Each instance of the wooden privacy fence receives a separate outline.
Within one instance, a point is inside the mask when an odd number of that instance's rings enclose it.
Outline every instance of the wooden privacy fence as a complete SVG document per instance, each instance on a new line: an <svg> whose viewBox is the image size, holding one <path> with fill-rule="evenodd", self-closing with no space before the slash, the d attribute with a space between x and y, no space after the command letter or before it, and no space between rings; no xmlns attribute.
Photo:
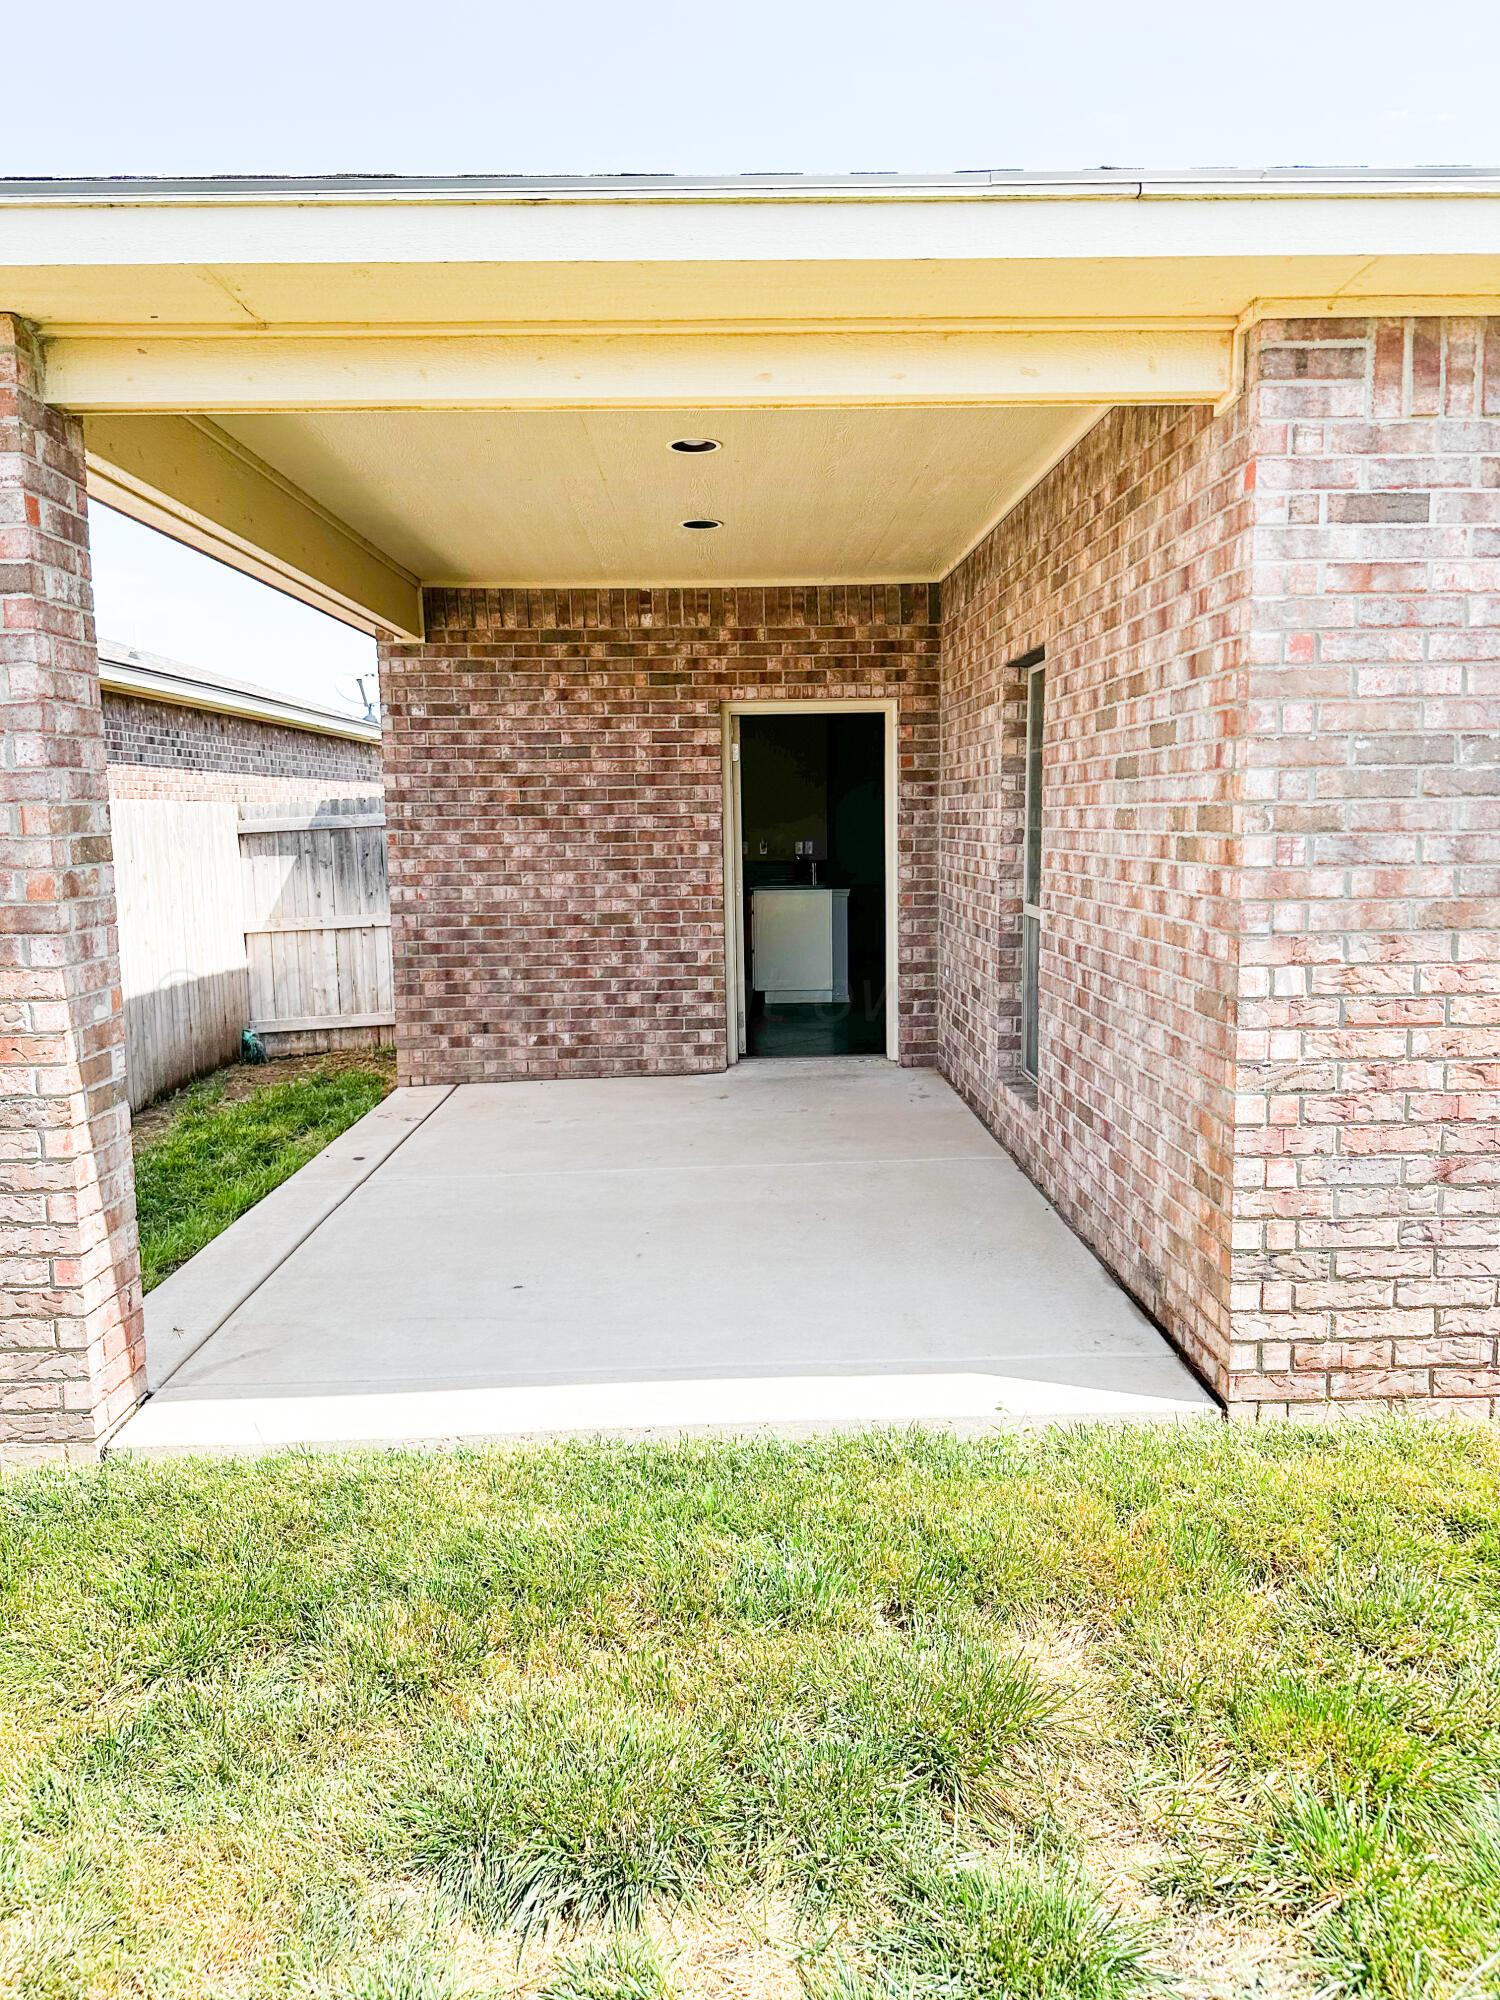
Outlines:
<svg viewBox="0 0 1500 2000"><path fill-rule="evenodd" d="M234 805L117 799L111 806L129 1095L135 1109L172 1085L234 1056L249 1014L237 815Z"/></svg>
<svg viewBox="0 0 1500 2000"><path fill-rule="evenodd" d="M395 1022L383 814L376 812L241 819L235 804L117 800L112 805L129 1095L135 1109L170 1087L236 1056L244 1027L253 1027L274 1055L382 1040Z"/></svg>
<svg viewBox="0 0 1500 2000"><path fill-rule="evenodd" d="M384 815L369 813L341 817L246 820L239 829L251 1025L264 1037L305 1037L391 1027L394 1013Z"/></svg>

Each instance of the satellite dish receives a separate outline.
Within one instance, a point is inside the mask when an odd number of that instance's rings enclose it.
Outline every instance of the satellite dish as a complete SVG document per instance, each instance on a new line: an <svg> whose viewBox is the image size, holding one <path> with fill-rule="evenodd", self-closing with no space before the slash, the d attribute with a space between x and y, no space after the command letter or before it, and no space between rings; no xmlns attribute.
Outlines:
<svg viewBox="0 0 1500 2000"><path fill-rule="evenodd" d="M378 676L373 674L347 674L337 677L335 687L339 697L357 707L366 721L379 721Z"/></svg>

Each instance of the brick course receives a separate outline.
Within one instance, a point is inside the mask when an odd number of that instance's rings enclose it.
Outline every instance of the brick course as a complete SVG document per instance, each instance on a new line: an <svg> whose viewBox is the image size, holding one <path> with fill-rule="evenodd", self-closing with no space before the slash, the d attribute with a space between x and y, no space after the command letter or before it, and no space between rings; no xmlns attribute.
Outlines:
<svg viewBox="0 0 1500 2000"><path fill-rule="evenodd" d="M0 1451L8 1458L36 1453L88 1455L143 1391L143 1346L102 722L92 616L82 434L77 420L40 402L35 339L24 323L0 313L0 939L0 1155L5 1193L0 1200Z"/></svg>
<svg viewBox="0 0 1500 2000"><path fill-rule="evenodd" d="M381 648L400 1072L406 1083L713 1070L727 1061L723 905L721 713L728 699L895 698L899 703L900 912L902 973L898 1035L903 1062L932 1062L936 1052L937 591L929 585L536 592L433 589L425 593L426 643Z"/></svg>
<svg viewBox="0 0 1500 2000"><path fill-rule="evenodd" d="M305 804L311 809L325 801L378 798L382 787L381 752L375 744L104 690L103 709L111 797L240 802L249 805Z"/></svg>

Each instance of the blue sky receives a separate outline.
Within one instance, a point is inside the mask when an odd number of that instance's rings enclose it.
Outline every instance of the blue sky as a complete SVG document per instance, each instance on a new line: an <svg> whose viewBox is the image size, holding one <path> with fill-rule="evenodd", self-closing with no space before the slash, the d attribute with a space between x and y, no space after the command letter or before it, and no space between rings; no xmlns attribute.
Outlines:
<svg viewBox="0 0 1500 2000"><path fill-rule="evenodd" d="M1426 12L1389 0L1259 0L1251 7L1070 0L1066 7L981 0L759 0L757 5L579 0L557 5L390 1L261 0L252 8L74 0L62 48L54 35L26 48L24 85L10 89L0 130L0 174L34 174L947 170L992 167L1500 164L1500 7L1495 0L1450 0ZM101 515L95 530L100 632L318 699L370 658L369 641L128 524Z"/></svg>
<svg viewBox="0 0 1500 2000"><path fill-rule="evenodd" d="M336 707L357 706L348 678L375 669L374 641L306 605L172 541L106 508L90 510L97 627L100 639L177 659L233 680L247 681Z"/></svg>
<svg viewBox="0 0 1500 2000"><path fill-rule="evenodd" d="M568 0L568 5L392 0L261 0L253 7L73 0L63 47L48 37L26 50L24 87L7 94L0 163L6 173L449 171L581 172L902 169L1014 166L1493 163L1500 145L1494 86L1500 24L1494 0L1450 0L1426 11L1395 0L1257 0L1254 6L1075 0L1062 7L993 0L717 0Z"/></svg>

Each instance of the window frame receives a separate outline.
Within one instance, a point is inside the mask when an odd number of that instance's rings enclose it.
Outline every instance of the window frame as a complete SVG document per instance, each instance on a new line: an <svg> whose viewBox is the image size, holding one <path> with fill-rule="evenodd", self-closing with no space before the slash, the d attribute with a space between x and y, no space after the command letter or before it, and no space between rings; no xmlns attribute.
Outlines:
<svg viewBox="0 0 1500 2000"><path fill-rule="evenodd" d="M1014 668L1025 676L1024 727L1024 788L1021 853L1022 895L1020 970L1020 1032L1019 1071L1030 1085L1038 1084L1040 1063L1040 969L1042 926L1041 888L1043 875L1042 836L1042 769L1045 746L1046 706L1046 649L1038 647L1014 662ZM1033 723L1037 738L1033 747Z"/></svg>

